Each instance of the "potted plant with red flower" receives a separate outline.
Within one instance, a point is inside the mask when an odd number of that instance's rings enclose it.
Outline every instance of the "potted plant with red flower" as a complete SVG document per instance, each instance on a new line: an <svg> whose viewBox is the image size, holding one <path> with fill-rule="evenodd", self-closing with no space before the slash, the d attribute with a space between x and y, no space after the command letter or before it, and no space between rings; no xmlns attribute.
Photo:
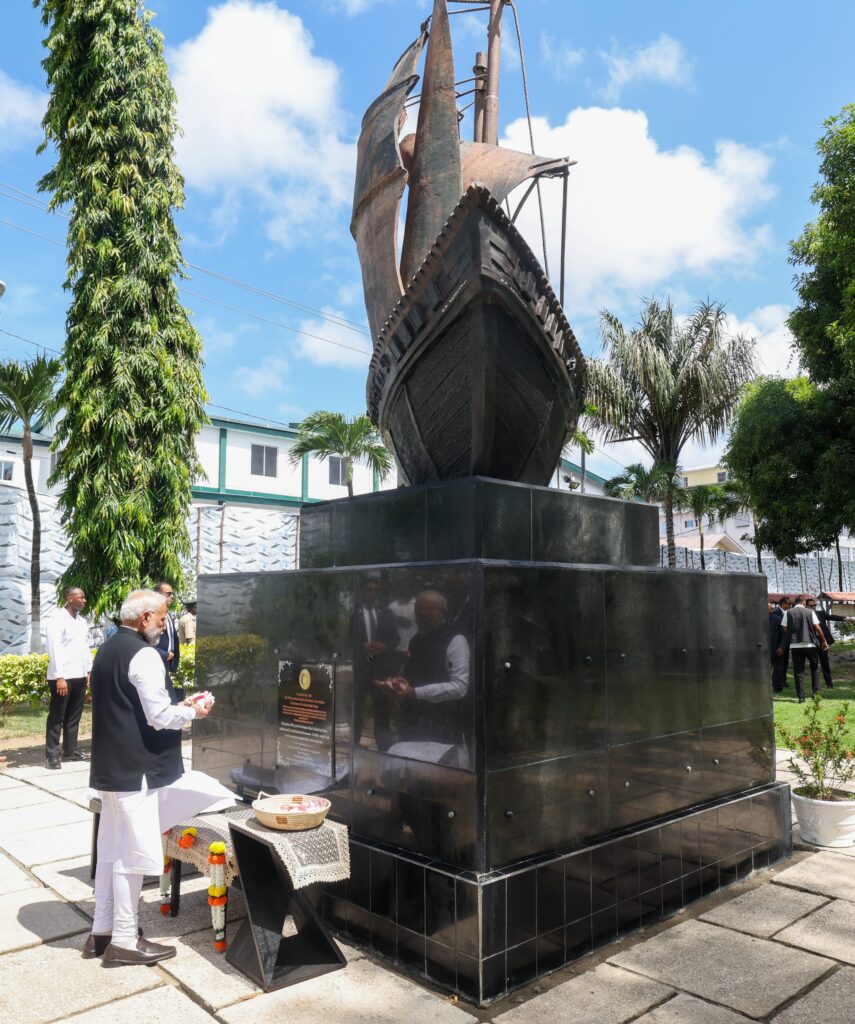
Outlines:
<svg viewBox="0 0 855 1024"><path fill-rule="evenodd" d="M779 724L777 731L782 744L794 752L788 763L800 784L793 792L793 805L799 823L802 840L820 846L839 847L855 845L855 795L840 788L855 777L855 745L847 732L848 703L844 703L838 713L830 717L821 713L823 702L820 694L816 694L806 708L802 728L792 729Z"/></svg>

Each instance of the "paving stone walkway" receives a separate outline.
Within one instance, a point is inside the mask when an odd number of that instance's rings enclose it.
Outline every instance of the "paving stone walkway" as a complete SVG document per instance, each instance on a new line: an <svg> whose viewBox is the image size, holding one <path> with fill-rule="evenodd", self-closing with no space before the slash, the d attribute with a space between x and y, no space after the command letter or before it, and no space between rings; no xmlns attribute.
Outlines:
<svg viewBox="0 0 855 1024"><path fill-rule="evenodd" d="M53 773L34 763L0 770L0 1019L15 1024L43 1024L67 1020L85 1024L112 1024L119 1020L140 1020L150 1024L280 1024L461 1024L479 1022L501 1024L737 1024L854 1024L855 1008L855 849L836 852L799 847L792 859L698 903L665 922L595 953L482 1011L458 1002L384 966L373 954L345 946L346 969L279 992L264 994L213 951L204 879L188 878L182 887L182 912L174 919L160 915L157 887L144 889L140 919L147 936L176 944L178 956L155 968L102 969L100 962L79 957L94 912L89 872L90 819L86 807L87 765L72 763ZM238 923L245 911L237 891L230 902L230 919ZM781 756L781 777L788 778Z"/></svg>

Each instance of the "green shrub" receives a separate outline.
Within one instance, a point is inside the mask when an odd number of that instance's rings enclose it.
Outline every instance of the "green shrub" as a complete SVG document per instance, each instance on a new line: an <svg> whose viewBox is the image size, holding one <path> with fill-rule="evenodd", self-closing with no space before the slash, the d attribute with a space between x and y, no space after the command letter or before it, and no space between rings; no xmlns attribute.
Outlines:
<svg viewBox="0 0 855 1024"><path fill-rule="evenodd" d="M27 705L35 709L48 700L47 674L48 654L31 654L27 655L0 655L0 715L15 705Z"/></svg>
<svg viewBox="0 0 855 1024"><path fill-rule="evenodd" d="M182 644L180 650L180 657L178 669L173 676L173 683L176 687L183 688L192 692L195 688L195 671L196 651L195 644Z"/></svg>

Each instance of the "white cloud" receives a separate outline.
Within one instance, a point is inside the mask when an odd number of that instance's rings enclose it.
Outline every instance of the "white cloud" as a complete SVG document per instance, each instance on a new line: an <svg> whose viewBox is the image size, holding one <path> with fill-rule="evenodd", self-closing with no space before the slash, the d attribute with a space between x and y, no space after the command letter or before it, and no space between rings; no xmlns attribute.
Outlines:
<svg viewBox="0 0 855 1024"><path fill-rule="evenodd" d="M771 304L755 309L743 321L732 315L728 316L728 330L734 334L741 333L756 338L758 371L761 375L775 375L783 377L794 377L799 373L798 359L792 348L793 337L785 322L792 309L782 304Z"/></svg>
<svg viewBox="0 0 855 1024"><path fill-rule="evenodd" d="M40 124L46 109L47 97L39 91L29 86L17 82L0 68L0 151L9 151L24 142L38 138L41 130Z"/></svg>
<svg viewBox="0 0 855 1024"><path fill-rule="evenodd" d="M565 41L543 32L540 38L541 59L558 78L567 78L573 70L583 63L585 59L585 50L581 48L575 48Z"/></svg>
<svg viewBox="0 0 855 1024"><path fill-rule="evenodd" d="M299 327L304 334L297 336L297 352L300 357L305 358L317 365L347 369L367 370L372 348L370 338L354 331L343 325L336 324L326 320L308 319L300 323ZM333 316L343 317L341 311L324 306L323 312Z"/></svg>
<svg viewBox="0 0 855 1024"><path fill-rule="evenodd" d="M382 3L390 2L390 0L329 0L328 6L335 10L340 10L350 16L361 14L374 7Z"/></svg>
<svg viewBox="0 0 855 1024"><path fill-rule="evenodd" d="M687 145L665 151L650 134L648 119L642 111L595 108L574 109L562 125L552 126L546 118L535 117L534 126L537 153L546 156L570 155L579 162L570 175L568 220L567 307L570 319L630 301L635 308L639 297L666 286L673 274L701 274L725 267L748 268L771 240L768 225L751 225L750 216L774 193L769 181L771 158L763 151L726 140L717 142L712 160ZM558 182L545 182L543 189L552 280L557 283L560 252L561 190ZM536 197L531 197L517 222L540 259L541 249ZM528 132L524 118L509 124L502 144L518 150L528 149Z"/></svg>
<svg viewBox="0 0 855 1024"><path fill-rule="evenodd" d="M256 324L240 323L235 328L225 329L220 326L215 317L208 315L204 315L195 319L194 325L202 337L205 357L231 352L239 338L247 334L255 333L259 330Z"/></svg>
<svg viewBox="0 0 855 1024"><path fill-rule="evenodd" d="M256 365L251 367L247 366L238 367L234 372L234 379L240 389L247 395L254 397L273 392L283 392L286 388L285 381L289 366L287 360L280 356L273 355L267 357Z"/></svg>
<svg viewBox="0 0 855 1024"><path fill-rule="evenodd" d="M679 87L687 87L691 78L692 62L681 43L663 32L658 39L644 46L621 52L614 47L610 53L600 52L601 56L607 66L609 77L608 82L603 91L604 98L609 101L616 101L624 87L636 81L656 82Z"/></svg>
<svg viewBox="0 0 855 1024"><path fill-rule="evenodd" d="M290 245L301 229L321 230L329 212L350 202L355 148L342 137L337 126L343 121L339 106L340 72L335 63L316 54L313 39L300 18L270 2L255 0L229 0L210 10L203 31L169 53L183 134L177 141L177 158L189 184L223 196L220 230L232 223L240 191L252 193L272 215L269 236L282 245Z"/></svg>

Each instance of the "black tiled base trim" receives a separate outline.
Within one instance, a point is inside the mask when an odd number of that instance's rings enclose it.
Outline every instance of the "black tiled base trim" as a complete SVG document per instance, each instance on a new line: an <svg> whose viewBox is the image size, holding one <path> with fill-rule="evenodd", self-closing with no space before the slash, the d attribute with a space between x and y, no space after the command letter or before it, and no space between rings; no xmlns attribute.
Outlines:
<svg viewBox="0 0 855 1024"><path fill-rule="evenodd" d="M322 890L318 905L330 926L436 984L482 1006L631 932L674 914L685 906L787 856L792 850L789 789L783 782L602 843L537 862L514 865L476 878L447 870L445 865L417 863L387 846L378 848L360 839L352 840L352 876L348 882Z"/></svg>

